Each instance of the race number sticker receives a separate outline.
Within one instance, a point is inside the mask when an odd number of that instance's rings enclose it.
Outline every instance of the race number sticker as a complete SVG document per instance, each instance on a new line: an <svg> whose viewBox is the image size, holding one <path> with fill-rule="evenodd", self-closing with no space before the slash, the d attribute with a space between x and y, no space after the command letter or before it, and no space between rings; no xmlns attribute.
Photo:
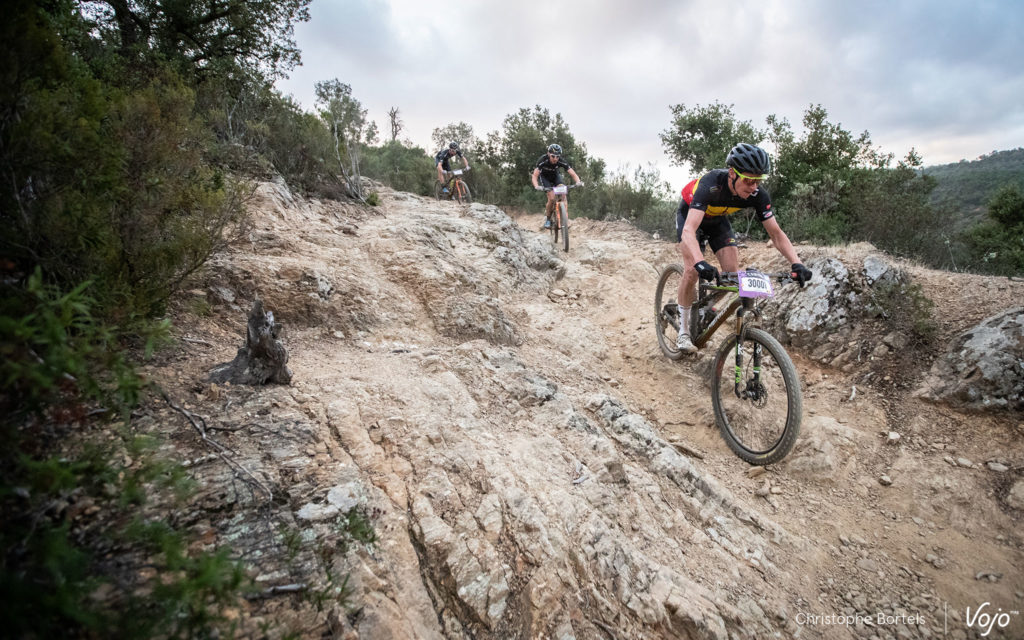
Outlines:
<svg viewBox="0 0 1024 640"><path fill-rule="evenodd" d="M773 297L773 289L769 277L762 273L754 271L741 271L737 273L739 285L739 293L740 297Z"/></svg>
<svg viewBox="0 0 1024 640"><path fill-rule="evenodd" d="M557 195L561 195L566 194L568 189L566 185L558 185L553 188L553 192Z"/></svg>

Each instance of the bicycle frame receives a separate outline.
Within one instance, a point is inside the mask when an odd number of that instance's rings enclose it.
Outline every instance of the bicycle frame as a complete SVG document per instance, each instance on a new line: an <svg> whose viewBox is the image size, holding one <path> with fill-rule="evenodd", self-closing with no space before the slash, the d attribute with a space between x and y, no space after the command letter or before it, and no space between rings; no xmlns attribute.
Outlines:
<svg viewBox="0 0 1024 640"><path fill-rule="evenodd" d="M451 185L447 199L462 202L468 199L469 193L468 185L464 182L463 173L469 169L456 169L444 172L447 177L446 181L441 185L444 187Z"/></svg>
<svg viewBox="0 0 1024 640"><path fill-rule="evenodd" d="M566 212L568 217L568 201L567 194L568 190L576 187L576 184L570 185L561 184L550 188L545 188L545 191L554 192L554 205L552 213L557 213L558 203L563 202L566 204ZM552 220L553 225L560 224L557 215L554 215Z"/></svg>

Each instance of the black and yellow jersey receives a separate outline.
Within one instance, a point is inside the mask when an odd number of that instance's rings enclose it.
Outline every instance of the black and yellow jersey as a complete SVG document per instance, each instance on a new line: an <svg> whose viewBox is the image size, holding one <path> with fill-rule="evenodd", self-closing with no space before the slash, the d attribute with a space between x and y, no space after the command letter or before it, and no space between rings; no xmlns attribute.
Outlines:
<svg viewBox="0 0 1024 640"><path fill-rule="evenodd" d="M773 217L770 195L763 187L759 187L750 197L743 199L733 194L728 188L729 171L725 169L714 169L687 184L682 191L682 196L689 208L704 211L706 216L726 216L746 208L754 208L759 218L763 222Z"/></svg>

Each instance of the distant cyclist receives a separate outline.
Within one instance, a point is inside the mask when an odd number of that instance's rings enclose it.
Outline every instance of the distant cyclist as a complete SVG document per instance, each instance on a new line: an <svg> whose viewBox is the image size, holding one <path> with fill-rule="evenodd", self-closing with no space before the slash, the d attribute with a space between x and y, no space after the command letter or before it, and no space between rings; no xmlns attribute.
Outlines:
<svg viewBox="0 0 1024 640"><path fill-rule="evenodd" d="M681 352L692 353L698 349L692 343L688 325L690 308L696 296L697 278L709 281L716 279L719 271L703 259L703 250L706 242L710 245L724 271L735 272L740 268L736 240L728 215L749 207L753 207L774 246L791 264L791 277L802 283L811 280L813 273L802 264L791 242L774 217L769 194L760 185L768 177L770 162L767 153L759 147L745 143L738 143L729 153L726 159L727 169L715 169L686 185L677 215L681 232L679 251L683 257L685 269L677 294L681 323L676 345Z"/></svg>
<svg viewBox="0 0 1024 640"><path fill-rule="evenodd" d="M555 186L564 184L559 169L565 169L573 179L576 185L582 186L582 181L568 162L562 156L562 147L558 144L550 144L547 148L547 152L539 158L531 177L534 188L538 190L550 189ZM551 217L556 205L556 198L553 192L547 191L547 201L545 209L546 217L544 228L551 228Z"/></svg>
<svg viewBox="0 0 1024 640"><path fill-rule="evenodd" d="M443 186L442 193L448 193L447 182L443 173L451 171L450 161L454 157L461 158L464 164L464 170L469 168L468 160L463 155L457 142L452 141L447 148L440 151L435 155L436 166L438 178L438 182Z"/></svg>

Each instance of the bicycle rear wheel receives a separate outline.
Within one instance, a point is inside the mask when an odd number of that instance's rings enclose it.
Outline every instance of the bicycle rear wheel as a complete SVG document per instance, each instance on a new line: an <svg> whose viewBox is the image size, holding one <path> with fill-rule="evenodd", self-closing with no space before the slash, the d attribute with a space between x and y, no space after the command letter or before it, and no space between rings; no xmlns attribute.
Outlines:
<svg viewBox="0 0 1024 640"><path fill-rule="evenodd" d="M567 209L567 205L565 201L560 201L558 205L559 227L560 225L563 241L563 248L565 252L569 252L569 230Z"/></svg>
<svg viewBox="0 0 1024 640"><path fill-rule="evenodd" d="M655 328L659 346L664 355L673 360L679 360L685 354L676 348L676 342L679 330L679 315L677 303L677 292L685 270L680 264L669 264L661 271L655 294Z"/></svg>
<svg viewBox="0 0 1024 640"><path fill-rule="evenodd" d="M775 338L761 329L751 328L746 330L741 348L737 353L737 337L733 334L724 341L718 352L713 370L712 400L716 422L722 436L731 450L742 459L753 465L767 465L779 461L789 453L798 437L802 416L802 393L797 372L788 354Z"/></svg>
<svg viewBox="0 0 1024 640"><path fill-rule="evenodd" d="M457 199L460 204L468 204L472 202L472 197L470 189L464 181L459 180L456 186L456 195Z"/></svg>

